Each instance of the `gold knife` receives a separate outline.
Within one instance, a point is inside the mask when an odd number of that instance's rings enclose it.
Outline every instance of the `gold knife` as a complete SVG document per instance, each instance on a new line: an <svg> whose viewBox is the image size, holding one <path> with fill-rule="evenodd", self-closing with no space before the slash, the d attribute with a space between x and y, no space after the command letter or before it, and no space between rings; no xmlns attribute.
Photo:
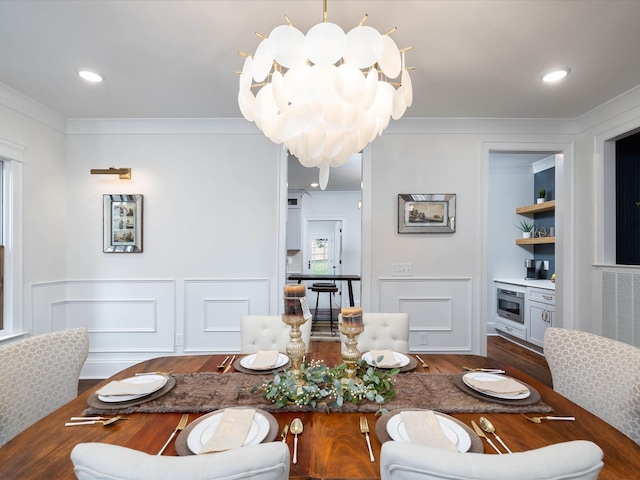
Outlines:
<svg viewBox="0 0 640 480"><path fill-rule="evenodd" d="M233 363L236 357L234 355L229 362L225 368L222 373L224 374L228 372L232 366Z"/></svg>
<svg viewBox="0 0 640 480"><path fill-rule="evenodd" d="M287 422L284 427L281 434L281 441L284 443L286 443L289 427L289 423Z"/></svg>
<svg viewBox="0 0 640 480"><path fill-rule="evenodd" d="M497 448L493 442L487 437L481 428L477 425L475 421L471 421L473 427L475 431L478 436L486 439L487 441L493 448L498 454L503 454Z"/></svg>

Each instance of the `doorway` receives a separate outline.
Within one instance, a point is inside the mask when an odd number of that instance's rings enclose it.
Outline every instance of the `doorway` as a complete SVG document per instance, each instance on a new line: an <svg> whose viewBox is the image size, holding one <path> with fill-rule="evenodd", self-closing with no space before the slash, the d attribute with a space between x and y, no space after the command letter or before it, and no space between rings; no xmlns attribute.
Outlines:
<svg viewBox="0 0 640 480"><path fill-rule="evenodd" d="M526 170L533 172L532 164L545 159L555 167L555 201L558 207L555 211L555 270L558 278L555 309L565 328L572 328L574 323L573 314L573 264L572 257L566 246L573 243L572 185L573 149L571 144L515 144L484 144L485 188L484 203L483 242L481 265L483 282L481 301L483 305L482 311L486 321L481 324L485 334L495 334L494 322L495 316L495 290L494 277L503 275L515 278L526 276L523 256L534 255L520 245L516 245L516 238L522 234L516 228L521 215L517 215L515 209L535 202L535 180L530 177L530 187L521 187L526 190L526 197L514 201L521 204L507 205L502 201L505 197L498 191L500 182L495 182L495 175L499 169L493 160L493 156L502 156L507 161L501 168L514 170L519 168L521 175ZM501 272L493 264L497 255L503 260L508 247L513 255ZM502 185L514 191L514 183L502 181ZM497 248L502 241L505 248ZM496 220L501 225L496 227Z"/></svg>
<svg viewBox="0 0 640 480"><path fill-rule="evenodd" d="M282 264L285 268L282 277L285 283L290 274L316 273L313 269L322 270L324 274L361 275L362 269L362 220L363 216L362 197L362 154L350 157L349 162L341 167L332 168L327 188L323 191L310 184L318 181L318 169L302 167L296 158L288 155L283 159L283 178L288 180L282 184L287 189L281 191L283 218L287 220L280 228L281 235L285 235L290 216L283 213L288 208L288 198L291 192L295 191L300 193L300 243L299 250L286 249L285 242L281 242L282 252L286 255ZM354 305L361 305L361 282L354 282ZM312 246L318 247L318 240L321 245L315 253L320 256L327 255L321 261L310 256ZM336 286L345 291L344 301L348 303L347 282L338 281ZM336 301L340 307L343 299L336 294ZM309 300L315 305L315 298ZM326 298L323 302L329 308Z"/></svg>

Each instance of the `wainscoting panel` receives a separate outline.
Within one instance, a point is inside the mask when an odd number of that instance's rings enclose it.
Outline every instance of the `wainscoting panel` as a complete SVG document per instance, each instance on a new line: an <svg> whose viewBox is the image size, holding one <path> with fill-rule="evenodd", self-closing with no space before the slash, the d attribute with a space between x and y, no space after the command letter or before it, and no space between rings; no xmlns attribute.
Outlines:
<svg viewBox="0 0 640 480"><path fill-rule="evenodd" d="M609 338L640 347L640 274L627 271L612 271L606 270L602 272L603 310L603 335Z"/></svg>
<svg viewBox="0 0 640 480"><path fill-rule="evenodd" d="M410 321L410 332L409 341L410 351L449 352L472 352L472 316L471 312L472 298L472 283L470 278L444 278L393 277L389 278L379 278L379 312L408 312Z"/></svg>
<svg viewBox="0 0 640 480"><path fill-rule="evenodd" d="M240 345L240 319L243 315L256 314L268 314L270 307L269 299L270 291L270 283L268 279L226 279L222 280L185 280L184 339L184 353L224 352L238 352Z"/></svg>
<svg viewBox="0 0 640 480"><path fill-rule="evenodd" d="M103 378L142 360L175 353L175 280L72 280L31 285L32 330L34 334L77 327L86 327L89 332L90 349L88 358L82 373L82 378Z"/></svg>

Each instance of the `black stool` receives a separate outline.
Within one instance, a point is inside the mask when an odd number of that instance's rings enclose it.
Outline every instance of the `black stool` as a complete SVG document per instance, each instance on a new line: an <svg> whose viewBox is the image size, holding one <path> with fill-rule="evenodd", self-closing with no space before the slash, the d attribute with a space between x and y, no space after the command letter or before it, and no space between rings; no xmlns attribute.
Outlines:
<svg viewBox="0 0 640 480"><path fill-rule="evenodd" d="M318 319L318 310L320 292L321 293L325 292L329 294L330 326L331 336L335 335L334 326L333 312L332 301L332 295L338 292L338 288L335 283L313 283L309 290L317 293L316 302L314 316L312 323L312 332Z"/></svg>

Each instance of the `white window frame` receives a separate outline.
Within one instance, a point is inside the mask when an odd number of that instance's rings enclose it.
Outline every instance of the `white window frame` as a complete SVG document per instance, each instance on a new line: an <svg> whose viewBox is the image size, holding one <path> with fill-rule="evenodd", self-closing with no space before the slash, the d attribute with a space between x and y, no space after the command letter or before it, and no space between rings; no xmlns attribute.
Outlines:
<svg viewBox="0 0 640 480"><path fill-rule="evenodd" d="M2 161L2 179L3 183L2 196L2 206L3 210L2 223L3 242L5 247L4 299L4 327L0 332L0 342L27 333L26 325L24 323L23 286L23 181L24 147L0 138L0 157Z"/></svg>

